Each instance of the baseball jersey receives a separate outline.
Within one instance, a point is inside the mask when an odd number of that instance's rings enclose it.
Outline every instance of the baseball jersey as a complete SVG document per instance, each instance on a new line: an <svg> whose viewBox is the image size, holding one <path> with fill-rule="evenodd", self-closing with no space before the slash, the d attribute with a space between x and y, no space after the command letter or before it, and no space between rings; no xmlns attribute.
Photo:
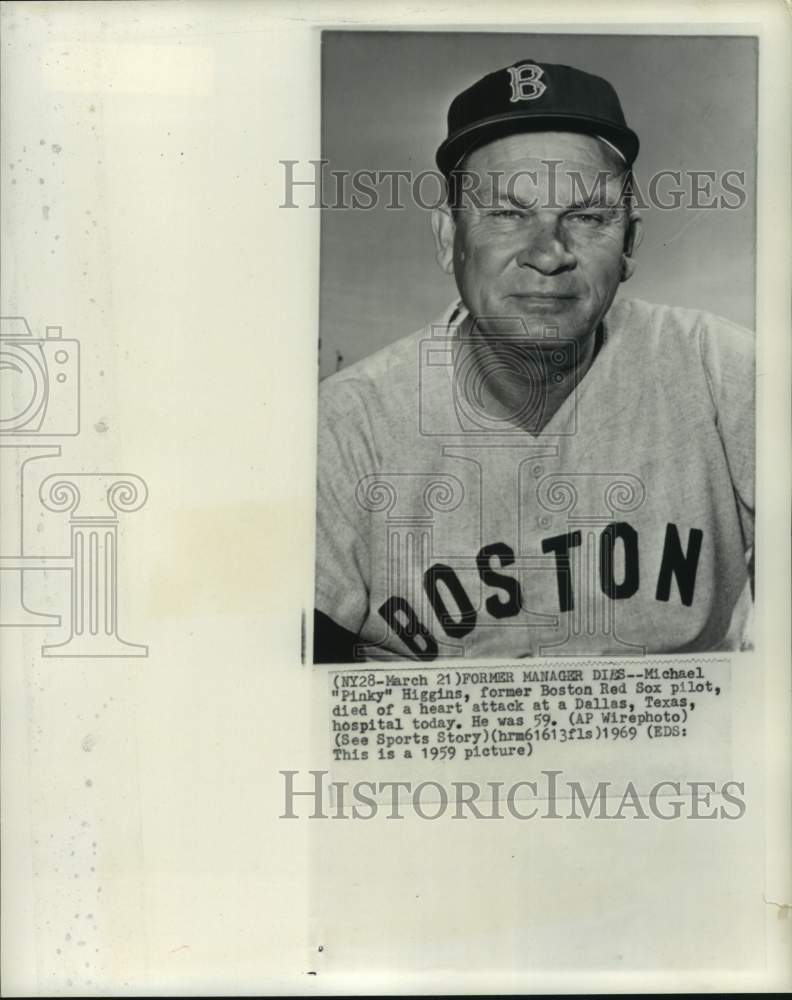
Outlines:
<svg viewBox="0 0 792 1000"><path fill-rule="evenodd" d="M456 302L439 321L323 381L320 386L315 607L358 637L355 658L373 660L688 652L731 647L735 609L744 604L753 545L754 479L754 339L751 333L721 318L702 312L619 298L603 320L601 347L588 371L539 433L533 434L509 422L491 420L477 403L476 372L459 371L461 355L455 348L467 312Z"/></svg>

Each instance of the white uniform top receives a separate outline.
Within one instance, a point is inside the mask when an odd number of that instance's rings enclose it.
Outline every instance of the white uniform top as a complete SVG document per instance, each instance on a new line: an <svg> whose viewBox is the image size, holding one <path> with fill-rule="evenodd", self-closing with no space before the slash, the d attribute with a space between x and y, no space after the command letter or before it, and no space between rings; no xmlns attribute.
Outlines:
<svg viewBox="0 0 792 1000"><path fill-rule="evenodd" d="M360 659L416 659L680 652L732 647L734 608L745 603L748 559L753 547L754 475L754 339L751 333L711 314L623 299L614 304L603 322L604 343L584 378L538 435L487 419L475 406L475 372L460 372L454 346L465 311L458 302L439 321L325 380L320 387L317 519L316 607L359 638Z"/></svg>

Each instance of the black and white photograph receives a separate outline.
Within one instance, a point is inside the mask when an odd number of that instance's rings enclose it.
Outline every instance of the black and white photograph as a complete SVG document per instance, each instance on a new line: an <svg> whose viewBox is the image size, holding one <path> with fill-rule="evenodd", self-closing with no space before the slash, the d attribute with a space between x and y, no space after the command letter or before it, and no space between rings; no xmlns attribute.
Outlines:
<svg viewBox="0 0 792 1000"><path fill-rule="evenodd" d="M322 204L316 573L314 662L643 655L753 648L755 472L755 346L757 41L749 36L326 31L322 37L322 162L284 165L288 199Z"/></svg>

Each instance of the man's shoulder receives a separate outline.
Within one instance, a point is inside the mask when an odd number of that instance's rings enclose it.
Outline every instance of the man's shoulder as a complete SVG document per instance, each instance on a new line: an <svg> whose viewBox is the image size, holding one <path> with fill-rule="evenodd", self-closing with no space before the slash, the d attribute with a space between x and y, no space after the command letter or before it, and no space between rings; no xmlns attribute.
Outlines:
<svg viewBox="0 0 792 1000"><path fill-rule="evenodd" d="M614 339L634 342L634 338L639 338L641 349L652 348L668 359L678 350L681 360L693 354L705 361L711 357L732 357L736 360L748 362L753 358L756 340L752 331L722 316L700 309L653 303L639 299L623 298L615 302L607 317L610 333Z"/></svg>
<svg viewBox="0 0 792 1000"><path fill-rule="evenodd" d="M375 384L397 377L402 377L417 369L421 340L430 335L431 327L425 327L400 338L387 346L359 360L348 367L324 379L320 385L323 392L338 392L344 387L362 386L368 384Z"/></svg>
<svg viewBox="0 0 792 1000"><path fill-rule="evenodd" d="M452 327L448 318L453 315L453 308L434 321L354 363L347 368L324 379L320 384L320 403L324 408L349 407L354 398L366 403L387 405L389 401L398 406L409 406L410 401L415 397L419 380L422 357L433 339L437 340Z"/></svg>

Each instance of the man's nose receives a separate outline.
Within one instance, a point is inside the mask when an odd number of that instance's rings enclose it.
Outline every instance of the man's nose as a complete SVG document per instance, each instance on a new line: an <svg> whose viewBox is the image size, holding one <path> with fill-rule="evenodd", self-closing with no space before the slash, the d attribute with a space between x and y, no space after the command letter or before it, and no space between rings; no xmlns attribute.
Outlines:
<svg viewBox="0 0 792 1000"><path fill-rule="evenodd" d="M567 247L560 229L560 220L536 221L526 231L524 245L518 253L515 260L520 268L530 268L544 275L551 275L572 269L576 263L576 257Z"/></svg>

